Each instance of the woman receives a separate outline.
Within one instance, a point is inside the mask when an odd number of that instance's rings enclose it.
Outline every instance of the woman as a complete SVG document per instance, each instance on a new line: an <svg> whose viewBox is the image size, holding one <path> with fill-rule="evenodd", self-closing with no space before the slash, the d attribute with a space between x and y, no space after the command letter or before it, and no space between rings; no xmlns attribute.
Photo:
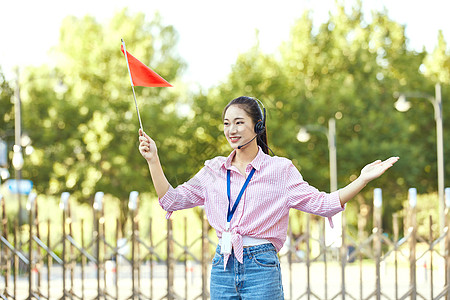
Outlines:
<svg viewBox="0 0 450 300"><path fill-rule="evenodd" d="M222 115L225 137L233 150L228 157L216 157L205 162L205 166L190 180L174 189L167 180L160 164L155 143L147 134L140 130L140 152L147 161L161 207L168 212L167 218L173 211L203 205L209 223L216 231L219 242L212 264L210 288L211 299L284 299L280 267L277 253L285 243L290 208L329 218L345 208L345 204L372 180L380 176L397 161L399 157L392 157L384 161L378 160L364 167L356 180L336 192L328 193L321 192L304 181L301 175L291 161L285 158L268 155L267 136L265 128L265 108L261 109L259 100L249 97L240 97L231 101L225 108Z"/></svg>

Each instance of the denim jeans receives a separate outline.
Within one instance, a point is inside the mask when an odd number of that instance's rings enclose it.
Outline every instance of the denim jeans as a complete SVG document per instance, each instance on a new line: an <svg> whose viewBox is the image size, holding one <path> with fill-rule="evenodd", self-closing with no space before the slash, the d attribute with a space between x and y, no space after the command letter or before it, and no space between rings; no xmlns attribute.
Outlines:
<svg viewBox="0 0 450 300"><path fill-rule="evenodd" d="M220 252L220 244L217 248L212 263L210 287L211 300L239 299L246 300L254 299L257 300L263 300L267 299L272 300L284 299L280 266L279 261L275 247L271 244L264 244L256 246L244 248L243 264L237 261L232 252L229 258L225 271L223 264L223 256Z"/></svg>

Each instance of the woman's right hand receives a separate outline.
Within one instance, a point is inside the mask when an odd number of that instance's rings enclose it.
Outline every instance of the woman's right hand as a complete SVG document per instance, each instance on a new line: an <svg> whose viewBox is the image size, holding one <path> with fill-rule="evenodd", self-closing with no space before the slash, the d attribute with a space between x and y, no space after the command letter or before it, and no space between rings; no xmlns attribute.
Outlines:
<svg viewBox="0 0 450 300"><path fill-rule="evenodd" d="M141 129L139 129L139 142L140 142L139 146L139 150L142 156L146 159L148 163L154 162L157 158L157 148L155 142Z"/></svg>

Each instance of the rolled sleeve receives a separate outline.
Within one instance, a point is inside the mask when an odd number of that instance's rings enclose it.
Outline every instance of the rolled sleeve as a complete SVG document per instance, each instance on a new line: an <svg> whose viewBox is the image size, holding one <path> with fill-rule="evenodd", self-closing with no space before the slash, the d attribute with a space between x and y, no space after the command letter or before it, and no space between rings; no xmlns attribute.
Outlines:
<svg viewBox="0 0 450 300"><path fill-rule="evenodd" d="M290 164L287 168L286 173L286 188L289 207L295 209L316 215L329 218L345 209L345 205L343 208L341 205L338 191L330 193L322 192L307 183L294 165ZM332 222L329 223L332 227Z"/></svg>
<svg viewBox="0 0 450 300"><path fill-rule="evenodd" d="M203 187L207 186L208 177L204 167L192 178L188 181L174 188L170 185L168 190L163 197L159 198L159 203L162 208L169 213L165 217L169 218L172 212L179 210L186 209L202 205L204 205L205 194L204 192L205 188Z"/></svg>

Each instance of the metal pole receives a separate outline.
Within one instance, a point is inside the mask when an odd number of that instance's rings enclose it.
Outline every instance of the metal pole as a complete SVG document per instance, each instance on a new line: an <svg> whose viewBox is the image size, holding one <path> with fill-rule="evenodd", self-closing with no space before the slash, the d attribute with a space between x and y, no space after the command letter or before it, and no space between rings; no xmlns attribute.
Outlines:
<svg viewBox="0 0 450 300"><path fill-rule="evenodd" d="M18 149L14 149L15 153L17 150L21 156L22 155L21 140L21 101L20 97L19 76L19 71L17 68L16 73L16 78L15 101L15 107L14 105L15 111L15 147L18 147ZM21 198L21 190L20 186L21 176L21 167L23 166L18 166L14 165L15 172L15 176L17 180L17 188L18 206L19 210L18 212L18 216L19 228L22 224L22 217L21 213L22 209Z"/></svg>
<svg viewBox="0 0 450 300"><path fill-rule="evenodd" d="M49 251L47 251L47 299L49 299L51 298L50 289L51 278L52 260L52 256L51 256ZM51 235L51 229L51 224L50 219L47 219L47 245L50 249Z"/></svg>
<svg viewBox="0 0 450 300"><path fill-rule="evenodd" d="M67 266L66 257L66 209L65 206L62 212L62 257L63 265L62 263L63 289L63 298L65 298L66 294L66 270Z"/></svg>
<svg viewBox="0 0 450 300"><path fill-rule="evenodd" d="M172 222L169 218L167 221L167 300L171 300L175 299L173 291L174 291L174 274L173 253L173 231Z"/></svg>
<svg viewBox="0 0 450 300"><path fill-rule="evenodd" d="M86 256L84 255L82 255L81 260L81 299L84 300L85 296L85 274ZM81 219L81 229L80 227L81 245L82 249L85 249L84 234L84 219Z"/></svg>
<svg viewBox="0 0 450 300"><path fill-rule="evenodd" d="M329 120L328 133L329 153L330 175L330 192L336 191L337 189L337 167L336 134L336 123L334 118L330 118Z"/></svg>
<svg viewBox="0 0 450 300"><path fill-rule="evenodd" d="M204 210L202 210L201 219L202 217L202 256L201 254L202 262L202 292L201 296L202 300L204 300L209 299L208 286L208 272L207 267L208 269L207 262L208 258L207 256L209 252L208 236L208 232L209 224L208 224Z"/></svg>
<svg viewBox="0 0 450 300"><path fill-rule="evenodd" d="M153 256L151 251L150 254L149 260L150 264L150 297L152 300L153 296L153 281L154 277L153 266ZM152 230L152 217L150 217L149 224L150 245L152 252L154 248Z"/></svg>
<svg viewBox="0 0 450 300"><path fill-rule="evenodd" d="M373 241L374 246L376 271L376 279L375 286L376 290L375 295L377 300L381 300L381 236L382 230L381 211L382 197L382 193L381 189L377 188L374 192L374 196L379 198L374 200L374 218L375 226L374 231L375 229L374 243Z"/></svg>
<svg viewBox="0 0 450 300"><path fill-rule="evenodd" d="M444 149L443 142L444 144L443 133L442 106L441 88L438 82L435 86L435 98L433 104L435 112L437 145L437 153L438 175L438 184L439 206L439 221L440 235L442 235L444 231L445 223L445 211L444 180Z"/></svg>
<svg viewBox="0 0 450 300"><path fill-rule="evenodd" d="M28 257L29 261L28 266L28 294L28 299L32 299L33 295L32 287L33 267L33 248L32 250L33 242L32 244L33 238L33 206L34 205L30 204L29 211L29 221L29 243L28 248L29 246L28 253Z"/></svg>
<svg viewBox="0 0 450 300"><path fill-rule="evenodd" d="M446 198L446 207L445 211L447 228L447 232L445 240L446 247L445 245L444 253L446 254L445 267L445 286L447 286L447 291L445 295L445 300L450 300L450 188L446 188L445 190Z"/></svg>
<svg viewBox="0 0 450 300"><path fill-rule="evenodd" d="M415 300L417 297L417 291L416 268L416 242L417 234L416 211L416 193L417 193L415 188L409 188L409 195L410 211L409 209L410 219L409 230L411 234L409 246L410 246L410 255L409 259L410 263L410 296L412 300Z"/></svg>

